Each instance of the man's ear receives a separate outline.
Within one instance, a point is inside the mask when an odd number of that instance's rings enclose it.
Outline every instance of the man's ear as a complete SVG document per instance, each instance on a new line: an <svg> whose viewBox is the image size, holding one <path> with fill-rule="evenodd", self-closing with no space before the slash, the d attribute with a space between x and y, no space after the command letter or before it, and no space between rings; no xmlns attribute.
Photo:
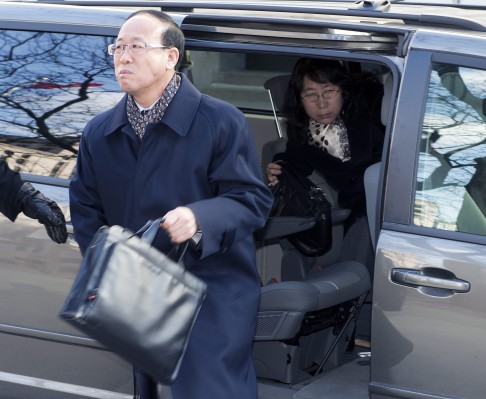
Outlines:
<svg viewBox="0 0 486 399"><path fill-rule="evenodd" d="M179 51L176 47L172 47L168 49L167 69L175 69L176 66L180 56Z"/></svg>

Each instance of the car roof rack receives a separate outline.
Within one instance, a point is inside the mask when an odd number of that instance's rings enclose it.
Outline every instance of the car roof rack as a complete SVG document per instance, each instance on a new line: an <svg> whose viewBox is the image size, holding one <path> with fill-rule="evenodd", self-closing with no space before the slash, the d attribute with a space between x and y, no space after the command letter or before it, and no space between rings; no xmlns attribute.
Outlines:
<svg viewBox="0 0 486 399"><path fill-rule="evenodd" d="M62 4L67 5L90 6L134 7L138 8L151 7L159 7L165 12L194 13L195 9L204 10L236 10L254 12L293 13L353 17L375 18L379 20L397 20L409 25L462 29L481 32L486 32L486 17L472 12L460 14L459 10L467 11L480 10L486 10L486 6L477 6L467 7L463 5L451 4L450 5L418 2L408 3L398 0L343 0L305 1L277 0L261 1L207 0L179 1L175 0L159 1L113 0L37 0L38 3ZM453 6L455 11L452 16L450 11Z"/></svg>
<svg viewBox="0 0 486 399"><path fill-rule="evenodd" d="M412 0L390 0L392 4L406 5L413 6L421 6L440 7L438 8L444 7L448 7L464 9L486 10L486 4L481 5L479 4L475 4L453 3L433 3L427 2L427 0L423 1L417 0L416 1ZM336 1L342 1L338 0Z"/></svg>

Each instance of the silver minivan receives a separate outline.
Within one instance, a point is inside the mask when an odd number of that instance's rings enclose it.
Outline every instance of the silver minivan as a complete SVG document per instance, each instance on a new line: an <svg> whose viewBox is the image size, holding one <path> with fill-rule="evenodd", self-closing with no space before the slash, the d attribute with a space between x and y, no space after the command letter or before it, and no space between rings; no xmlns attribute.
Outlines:
<svg viewBox="0 0 486 399"><path fill-rule="evenodd" d="M71 233L67 187L75 170L76 153L84 125L95 115L113 106L122 96L113 73L112 58L105 52L126 17L137 8L156 7L172 14L186 34L186 49L180 72L188 75L200 91L233 103L245 114L252 128L263 169L273 153L285 147L285 129L278 105L285 87L275 90L270 85L272 78L288 75L300 56L339 60L350 72L371 72L381 84L379 111L386 133L381 162L369 167L365 175L367 221L361 228L344 234L342 220L333 224L333 247L324 256L306 257L291 248L283 233L256 237L258 266L262 282L262 298L278 284L309 281L308 274L317 265L344 284L323 294L331 298L324 307L308 310L286 305L261 308L253 356L259 380L259 398L303 399L482 398L486 389L486 345L481 338L486 328L486 182L486 6L430 5L389 0L245 2L209 1L0 1L0 157L62 207ZM21 215L14 224L0 214L0 398L132 398L132 367L105 347L66 324L58 316L82 259L72 233L66 245L51 243L40 224ZM367 273L360 275L346 266L351 259ZM331 199L336 194L320 180Z"/></svg>

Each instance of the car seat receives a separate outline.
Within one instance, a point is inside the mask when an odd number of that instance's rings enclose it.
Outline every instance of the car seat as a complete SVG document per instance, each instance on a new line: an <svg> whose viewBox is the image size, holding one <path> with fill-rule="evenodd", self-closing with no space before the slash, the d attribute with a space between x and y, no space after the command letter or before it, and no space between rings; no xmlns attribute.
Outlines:
<svg viewBox="0 0 486 399"><path fill-rule="evenodd" d="M266 225L256 236L257 240L265 242L278 240L283 248L280 281L263 285L253 350L253 358L257 376L293 384L308 378L324 369L331 369L343 363L345 351L353 336L354 325L361 306L371 286L369 272L362 263L350 260L346 261L336 261L321 267L314 264L315 259L303 256L284 239L286 235L312 226L313 221L305 218L278 218L269 218ZM262 150L262 159L264 168L275 153L286 148L283 136L277 140L267 143ZM343 222L349 214L349 210L341 210L333 206L332 217L333 225L337 226ZM284 93L288 83L288 75L265 82L267 89L275 83L279 88L279 92ZM276 91L269 88L278 127L282 95L276 98L271 94ZM283 129L276 129L283 134Z"/></svg>
<svg viewBox="0 0 486 399"><path fill-rule="evenodd" d="M353 336L354 323L370 286L369 274L364 265L353 261L345 261L320 269L311 270L305 278L293 281L285 281L268 284L262 287L261 298L253 351L253 359L257 376L293 384L308 378L324 369L330 369L343 364L345 350Z"/></svg>

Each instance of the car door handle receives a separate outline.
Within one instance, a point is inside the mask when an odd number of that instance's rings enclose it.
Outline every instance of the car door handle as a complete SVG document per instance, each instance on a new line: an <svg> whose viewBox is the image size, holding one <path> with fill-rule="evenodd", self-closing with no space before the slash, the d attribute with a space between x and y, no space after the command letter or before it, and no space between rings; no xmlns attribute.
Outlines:
<svg viewBox="0 0 486 399"><path fill-rule="evenodd" d="M444 269L428 268L419 270L403 268L394 268L391 272L391 280L396 283L399 284L412 287L420 287L444 289L458 293L466 293L470 291L470 283L464 280L458 279L450 272L443 270ZM440 277L433 274L442 274L445 275Z"/></svg>

